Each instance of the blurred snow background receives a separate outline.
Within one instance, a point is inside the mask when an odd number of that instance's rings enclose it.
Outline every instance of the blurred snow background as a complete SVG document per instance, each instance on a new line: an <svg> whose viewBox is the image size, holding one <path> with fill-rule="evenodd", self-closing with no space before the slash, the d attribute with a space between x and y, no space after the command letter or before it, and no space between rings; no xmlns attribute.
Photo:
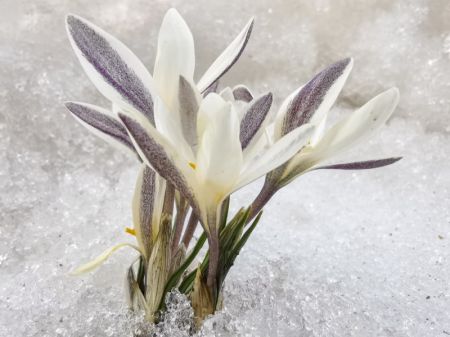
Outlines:
<svg viewBox="0 0 450 337"><path fill-rule="evenodd" d="M237 262L227 281L225 309L206 323L202 336L278 336L433 337L450 335L450 3L446 0L387 1L307 0L218 1L80 0L0 0L0 336L129 336L131 327L127 323L122 289L124 272L135 256L131 251L122 251L98 271L81 278L69 277L67 272L113 244L128 240L123 228L130 223L130 201L137 169L136 162L95 138L73 120L61 104L67 99L106 104L82 72L65 36L64 17L69 11L88 18L122 40L152 69L158 29L164 12L173 5L185 17L196 38L199 75L253 14L257 20L248 48L235 68L227 75L222 84L243 82L258 92L273 90L277 102L324 66L349 55L355 58L355 68L338 103L337 115L355 107L394 84L401 89L401 101L394 118L372 141L342 158L352 160L403 154L403 161L384 169L362 172L320 172L308 174L279 193L266 209L265 216ZM177 308L161 336L185 336L184 331L171 324L185 312ZM258 189L257 184L242 191L236 198L236 205L252 198Z"/></svg>

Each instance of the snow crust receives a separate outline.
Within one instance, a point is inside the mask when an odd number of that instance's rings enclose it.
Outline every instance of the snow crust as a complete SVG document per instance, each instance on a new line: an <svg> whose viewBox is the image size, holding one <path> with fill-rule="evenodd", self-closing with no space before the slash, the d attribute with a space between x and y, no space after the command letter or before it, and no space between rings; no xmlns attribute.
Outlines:
<svg viewBox="0 0 450 337"><path fill-rule="evenodd" d="M134 240L123 231L131 222L130 204L138 163L87 133L66 111L62 103L68 99L107 105L81 70L65 36L64 15L72 12L90 19L124 41L152 70L158 29L165 10L174 5L193 29L198 57L198 76L253 14L257 20L248 48L235 68L225 77L223 85L242 82L260 93L273 90L276 104L327 64L348 56L355 57L355 67L333 114L337 119L383 90L397 85L401 93L400 105L388 126L368 143L343 156L341 161L401 155L405 159L387 168L362 172L318 171L304 176L282 191L268 204L260 224L244 249L226 282L224 310L206 322L199 336L418 337L450 336L450 39L450 7L447 0L387 1L276 0L248 1L113 1L1 0L0 9L0 336L63 336L122 337L150 329L157 336L187 336L192 314L183 296L172 293L166 321L158 327L144 326L141 317L128 315L123 292L125 268L136 258L132 250L122 250L96 272L82 277L70 277L67 272L116 243ZM241 191L233 200L234 209L252 200L261 184L257 183Z"/></svg>

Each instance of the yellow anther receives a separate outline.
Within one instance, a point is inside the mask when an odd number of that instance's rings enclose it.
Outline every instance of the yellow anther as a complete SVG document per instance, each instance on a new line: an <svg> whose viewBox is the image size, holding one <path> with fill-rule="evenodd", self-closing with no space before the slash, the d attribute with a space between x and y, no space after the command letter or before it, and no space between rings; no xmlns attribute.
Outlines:
<svg viewBox="0 0 450 337"><path fill-rule="evenodd" d="M195 170L197 166L195 163L191 162L187 163L189 164L189 166Z"/></svg>
<svg viewBox="0 0 450 337"><path fill-rule="evenodd" d="M125 228L125 232L131 235L134 235L135 237L136 233L135 229L134 229L127 227Z"/></svg>

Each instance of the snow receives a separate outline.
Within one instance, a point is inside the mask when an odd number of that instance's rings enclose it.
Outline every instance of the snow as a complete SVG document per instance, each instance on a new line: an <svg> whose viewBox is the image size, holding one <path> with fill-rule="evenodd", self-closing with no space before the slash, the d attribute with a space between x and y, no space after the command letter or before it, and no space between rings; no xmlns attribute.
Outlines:
<svg viewBox="0 0 450 337"><path fill-rule="evenodd" d="M0 2L0 191L0 336L130 336L134 329L142 329L142 317L130 317L126 310L123 289L125 270L135 257L135 252L123 249L96 272L82 277L68 276L69 271L114 244L133 240L123 232L131 220L130 202L138 163L93 137L70 116L61 103L67 100L79 100L107 105L82 72L65 36L64 15L71 12L87 17L128 44L151 69L155 54L156 37L163 13L172 5L179 10L193 30L198 54L198 76L253 14L257 18L251 41L239 64L224 78L224 84L245 83L258 92L273 90L277 103L326 64L351 55L356 64L334 114L342 115L393 84L401 90L401 101L393 119L373 140L345 155L340 161L402 155L404 159L390 167L362 172L320 171L306 175L278 193L268 206L262 219L226 281L224 310L206 322L199 336L222 336L433 337L450 335L450 160L450 8L446 0L384 1L297 1L144 1L118 0L110 1L4 0ZM173 293L173 304L164 324L156 328L157 336L188 336L186 323L192 314L181 296ZM250 201L258 191L258 182L235 195L234 208Z"/></svg>

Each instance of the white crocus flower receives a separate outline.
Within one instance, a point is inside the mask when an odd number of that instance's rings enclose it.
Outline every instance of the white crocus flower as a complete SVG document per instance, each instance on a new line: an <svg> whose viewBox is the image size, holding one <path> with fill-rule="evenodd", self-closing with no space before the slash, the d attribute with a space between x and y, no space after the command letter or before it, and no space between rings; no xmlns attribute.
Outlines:
<svg viewBox="0 0 450 337"><path fill-rule="evenodd" d="M136 154L131 141L124 127L117 117L119 112L141 119L147 119L175 147L185 146L184 152L196 147L197 138L196 131L196 114L199 106L178 105L181 98L178 87L182 85L182 95L197 95L195 99L188 101L197 104L200 99L200 93L205 93L217 86L217 81L237 61L248 41L253 25L253 20L249 21L240 33L209 68L201 78L194 90L191 90L195 65L194 41L189 28L175 9L170 9L165 16L159 33L157 53L152 77L146 68L130 49L117 39L88 21L75 15L67 15L66 26L71 44L85 72L100 92L112 102L112 111L90 104L78 102L67 102L66 106L78 121L98 136L121 148ZM143 167L138 180L133 205L133 217L135 230L141 253L148 258L151 243L146 236L150 234L150 241L154 240L158 232L162 200L164 198L165 180L158 175L154 175ZM147 187L142 185L144 181L151 179L153 205L140 205L144 199L139 196ZM89 270L103 261L114 251L125 245L117 245L103 254L91 264L77 270Z"/></svg>
<svg viewBox="0 0 450 337"><path fill-rule="evenodd" d="M148 119L152 124L174 144L179 144L184 132L189 128L189 117L185 107L179 105L179 79L181 75L191 86L194 82L195 54L193 37L186 23L175 9L170 9L165 15L160 29L153 77L143 64L131 50L120 41L100 28L86 20L75 15L67 16L67 30L71 44L85 72L97 88L113 105L113 113L109 113L100 107L72 102L68 107L78 120L90 129L95 128L117 143L117 137L111 134L110 125L104 129L98 119L117 118L114 112L120 112L135 117L141 115ZM196 84L197 92L204 93L217 82L219 78L225 74L238 59L247 43L253 26L252 18L239 34L208 69ZM163 109L154 109L158 105L164 105ZM82 108L74 109L79 104ZM123 140L118 141L123 146ZM83 113L78 112L83 108Z"/></svg>
<svg viewBox="0 0 450 337"><path fill-rule="evenodd" d="M211 93L200 103L196 122L197 126L198 148L193 150L187 143L173 146L169 140L144 119L138 121L125 115L119 115L128 131L138 152L143 160L164 178L173 184L189 201L194 210L198 215L209 238L210 250L210 270L207 277L215 278L215 263L218 257L218 216L223 200L234 191L249 183L284 163L302 148L312 133L312 125L306 124L283 137L260 153L243 149L244 145L252 144L253 139L262 123L261 118L261 110L254 107L266 107L267 95L263 96L250 107L245 117L240 121L237 112L231 103L226 101L215 93ZM268 107L263 115L267 116Z"/></svg>
<svg viewBox="0 0 450 337"><path fill-rule="evenodd" d="M326 127L328 113L346 82L353 65L352 59L348 58L333 64L319 73L305 85L296 90L282 103L274 123L268 128L270 135L267 140L270 143L288 134L300 126L309 123L315 126L315 130L307 145L292 158L283 165L268 174L263 189L253 204L251 216L255 216L277 190L284 186L300 175L314 169L367 169L390 165L401 158L390 158L343 164L324 166L320 166L344 151L364 141L384 124L388 120L398 103L399 93L397 88L390 89L378 95L361 107L329 128Z"/></svg>

